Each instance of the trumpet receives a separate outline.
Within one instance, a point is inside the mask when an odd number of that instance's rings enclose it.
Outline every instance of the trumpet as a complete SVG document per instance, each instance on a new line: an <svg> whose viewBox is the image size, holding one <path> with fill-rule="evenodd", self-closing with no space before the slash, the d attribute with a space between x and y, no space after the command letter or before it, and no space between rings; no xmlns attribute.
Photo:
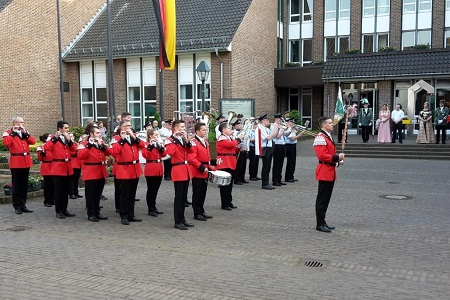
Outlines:
<svg viewBox="0 0 450 300"><path fill-rule="evenodd" d="M294 125L294 130L298 132L303 132L311 136L317 137L317 134L313 132L308 130L308 126L310 122L308 119L303 126L298 124Z"/></svg>

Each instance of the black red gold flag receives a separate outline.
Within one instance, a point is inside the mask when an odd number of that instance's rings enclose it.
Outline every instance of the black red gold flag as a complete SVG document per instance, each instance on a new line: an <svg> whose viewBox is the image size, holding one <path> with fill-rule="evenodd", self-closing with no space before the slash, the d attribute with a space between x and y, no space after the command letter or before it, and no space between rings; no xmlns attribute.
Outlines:
<svg viewBox="0 0 450 300"><path fill-rule="evenodd" d="M160 69L164 69L173 70L175 67L176 39L176 11L175 0L153 0L153 4L158 25L159 30L160 50Z"/></svg>

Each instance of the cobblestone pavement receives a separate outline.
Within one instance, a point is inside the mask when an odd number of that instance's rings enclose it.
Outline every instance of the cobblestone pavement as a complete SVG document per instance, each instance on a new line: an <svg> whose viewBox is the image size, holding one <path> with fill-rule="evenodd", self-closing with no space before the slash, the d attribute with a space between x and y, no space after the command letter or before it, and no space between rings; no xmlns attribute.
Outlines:
<svg viewBox="0 0 450 300"><path fill-rule="evenodd" d="M218 187L210 185L205 209L215 217L205 222L193 221L192 208L187 208L185 217L196 225L186 232L173 229L173 185L164 180L156 206L166 214L155 217L146 216L145 183L142 179L139 186L136 213L144 222L123 226L113 208L113 185L106 187L103 213L111 219L98 223L87 222L84 209L84 199L70 200L69 209L78 216L62 220L55 218L54 209L44 207L41 199L30 201L28 206L36 212L32 214L15 215L11 205L0 205L0 299L312 299L448 299L450 294L450 205L449 164L435 161L364 159L349 159L338 170L338 178L328 213L327 222L338 227L332 234L315 231L314 204L317 188L314 178L316 159L312 157L311 142L300 148L296 174L299 182L268 191L262 190L259 182L234 187L234 203L239 207L231 212L220 210ZM382 199L380 195L407 195L415 198L409 200Z"/></svg>

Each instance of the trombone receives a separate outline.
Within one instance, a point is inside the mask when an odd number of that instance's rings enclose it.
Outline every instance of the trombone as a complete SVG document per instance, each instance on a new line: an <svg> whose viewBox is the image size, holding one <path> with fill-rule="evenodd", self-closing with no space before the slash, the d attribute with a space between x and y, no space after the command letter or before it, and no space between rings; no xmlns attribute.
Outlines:
<svg viewBox="0 0 450 300"><path fill-rule="evenodd" d="M293 127L296 132L303 132L311 136L317 137L317 134L313 132L308 130L308 126L310 122L308 119L303 126L301 125L295 124L294 127Z"/></svg>

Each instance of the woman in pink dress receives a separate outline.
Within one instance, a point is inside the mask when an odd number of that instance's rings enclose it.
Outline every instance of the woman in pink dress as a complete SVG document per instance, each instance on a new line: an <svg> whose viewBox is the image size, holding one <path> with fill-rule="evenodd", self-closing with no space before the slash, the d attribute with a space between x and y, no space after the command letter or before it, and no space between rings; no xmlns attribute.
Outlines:
<svg viewBox="0 0 450 300"><path fill-rule="evenodd" d="M378 137L377 141L380 143L391 143L391 139L390 120L390 112L388 108L387 104L384 104L379 114L379 118L376 123L378 131Z"/></svg>

